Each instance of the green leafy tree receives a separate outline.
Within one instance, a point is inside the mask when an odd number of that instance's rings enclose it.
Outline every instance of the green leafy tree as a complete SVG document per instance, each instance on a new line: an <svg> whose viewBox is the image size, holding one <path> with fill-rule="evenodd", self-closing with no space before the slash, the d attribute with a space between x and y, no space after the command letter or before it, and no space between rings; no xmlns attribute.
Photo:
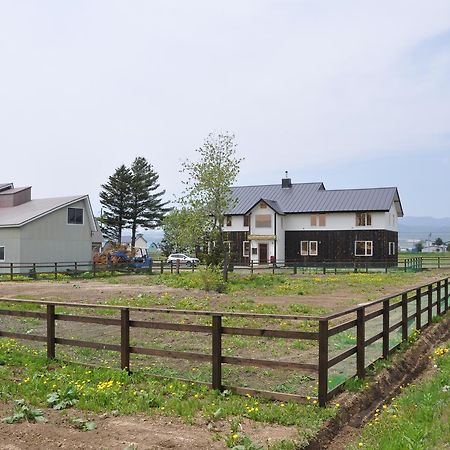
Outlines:
<svg viewBox="0 0 450 450"><path fill-rule="evenodd" d="M158 182L159 176L145 158L141 157L137 157L132 164L130 171L132 176L130 187L130 209L127 218L127 223L131 230L131 247L134 248L136 239L136 232L138 227L148 228L155 228L161 225L161 221L166 213L170 210L166 207L169 202L163 202L162 198L166 190L159 190L160 186Z"/></svg>
<svg viewBox="0 0 450 450"><path fill-rule="evenodd" d="M415 250L420 253L420 251L421 253L424 247L424 245L423 241L420 241L415 244Z"/></svg>
<svg viewBox="0 0 450 450"><path fill-rule="evenodd" d="M443 242L442 238L438 237L434 242L433 245L439 246L444 245L444 240Z"/></svg>
<svg viewBox="0 0 450 450"><path fill-rule="evenodd" d="M223 229L225 213L234 205L231 194L231 187L237 177L242 159L236 156L236 148L235 137L231 134L225 133L223 134L209 134L201 148L197 148L198 161L194 162L188 160L183 163L181 172L188 175L187 181L184 182L185 186L184 194L181 199L182 204L196 212L197 217L202 217L204 232L211 244L208 259L209 264L218 265L225 259L225 249L223 241Z"/></svg>
<svg viewBox="0 0 450 450"><path fill-rule="evenodd" d="M131 192L130 187L132 182L133 176L129 168L122 164L109 178L107 183L101 185L102 190L100 193L100 202L102 206L102 214L100 220L100 224L103 234L114 242L120 243L122 238L122 231L126 228L130 214L131 208Z"/></svg>
<svg viewBox="0 0 450 450"><path fill-rule="evenodd" d="M167 214L163 220L162 225L164 232L164 237L161 245L163 253L167 255L174 252L183 252L191 254L197 253L197 249L205 243L205 224L203 215L192 209L181 207L183 208L173 209Z"/></svg>

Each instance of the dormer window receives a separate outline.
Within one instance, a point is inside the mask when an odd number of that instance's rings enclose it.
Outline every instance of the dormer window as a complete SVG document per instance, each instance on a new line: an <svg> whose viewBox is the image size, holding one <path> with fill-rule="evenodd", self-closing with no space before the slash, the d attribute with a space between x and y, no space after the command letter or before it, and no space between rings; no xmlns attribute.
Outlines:
<svg viewBox="0 0 450 450"><path fill-rule="evenodd" d="M363 212L365 213L356 213L356 226L372 226L371 213Z"/></svg>

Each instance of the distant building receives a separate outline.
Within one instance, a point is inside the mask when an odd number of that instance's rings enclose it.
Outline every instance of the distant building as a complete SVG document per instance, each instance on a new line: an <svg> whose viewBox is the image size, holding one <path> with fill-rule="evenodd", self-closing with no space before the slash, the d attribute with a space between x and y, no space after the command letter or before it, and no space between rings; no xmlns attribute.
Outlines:
<svg viewBox="0 0 450 450"><path fill-rule="evenodd" d="M426 240L422 250L422 253L435 253L446 252L447 250L447 246L446 244L440 245L435 245L430 241Z"/></svg>
<svg viewBox="0 0 450 450"><path fill-rule="evenodd" d="M88 262L92 260L92 253L100 248L102 236L92 211L88 195L38 199L31 199L31 187L14 188L13 183L2 183L0 187L0 265L12 263Z"/></svg>
<svg viewBox="0 0 450 450"><path fill-rule="evenodd" d="M233 206L228 212L224 226L224 238L237 262L247 264L251 262L263 264L276 260L281 263L298 262L305 264L319 264L326 261L347 262L359 261L373 264L378 263L396 265L398 260L398 239L397 218L404 216L397 188L393 187L385 188L339 190L326 190L323 183L301 183L293 184L287 174L279 185L240 186L232 188Z"/></svg>
<svg viewBox="0 0 450 450"><path fill-rule="evenodd" d="M148 241L144 238L143 234L136 234L135 244L135 248L138 249L148 250ZM126 244L127 246L131 248L131 236L123 236L122 239L122 244Z"/></svg>

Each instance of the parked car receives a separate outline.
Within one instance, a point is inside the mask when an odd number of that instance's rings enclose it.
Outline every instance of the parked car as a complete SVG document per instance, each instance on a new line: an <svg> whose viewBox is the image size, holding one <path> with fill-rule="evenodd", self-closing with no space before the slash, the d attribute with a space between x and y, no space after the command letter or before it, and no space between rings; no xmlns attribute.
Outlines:
<svg viewBox="0 0 450 450"><path fill-rule="evenodd" d="M188 255L177 253L179 254L171 254L168 256L167 263L176 264L178 260L180 264L184 264L188 266L192 266L192 265L196 266L200 262L198 258L192 257L186 256Z"/></svg>

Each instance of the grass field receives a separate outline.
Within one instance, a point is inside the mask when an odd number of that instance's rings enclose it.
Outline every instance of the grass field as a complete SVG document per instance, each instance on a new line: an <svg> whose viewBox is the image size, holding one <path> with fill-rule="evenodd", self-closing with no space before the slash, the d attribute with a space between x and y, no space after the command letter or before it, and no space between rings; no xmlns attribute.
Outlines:
<svg viewBox="0 0 450 450"><path fill-rule="evenodd" d="M377 410L372 420L367 424L355 443L347 448L350 450L363 449L374 450L397 450L412 449L417 450L448 449L450 440L450 356L449 345L435 349L433 357L434 363L434 370L422 381L415 385L411 385L404 388L402 394Z"/></svg>

